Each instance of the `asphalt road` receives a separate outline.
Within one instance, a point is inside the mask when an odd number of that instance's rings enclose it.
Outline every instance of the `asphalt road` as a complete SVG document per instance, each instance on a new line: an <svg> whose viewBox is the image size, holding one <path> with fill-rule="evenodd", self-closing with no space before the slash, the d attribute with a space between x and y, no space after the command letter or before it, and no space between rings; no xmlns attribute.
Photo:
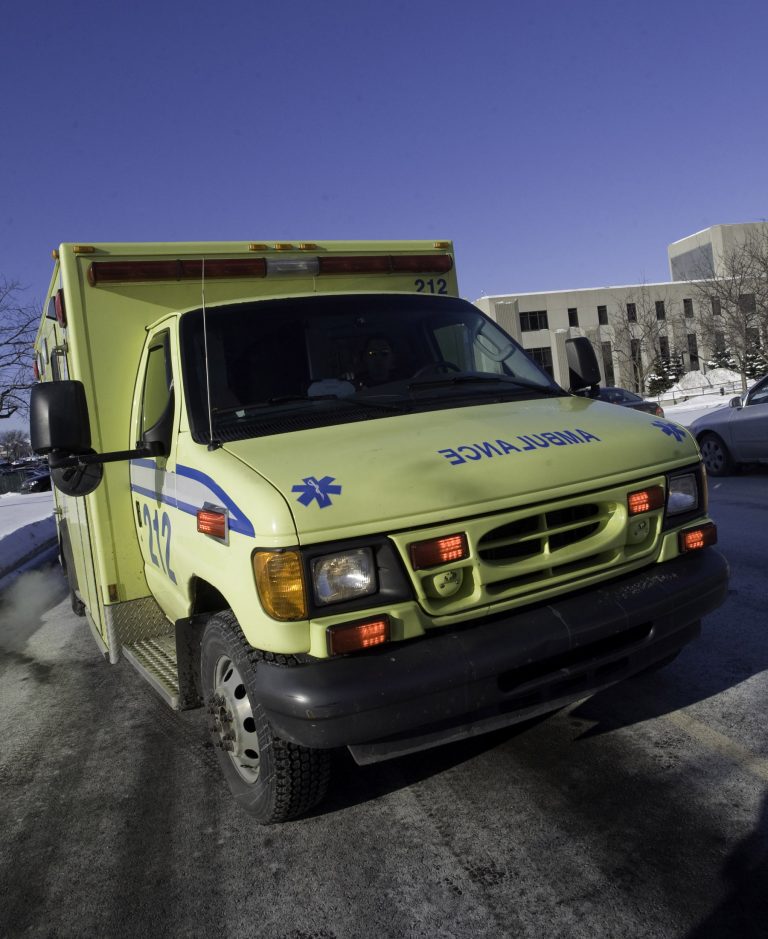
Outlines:
<svg viewBox="0 0 768 939"><path fill-rule="evenodd" d="M0 777L0 935L4 937L289 937L293 939L357 937L762 937L768 936L768 627L766 575L768 552L768 470L711 482L712 509L733 574L728 603L705 622L703 636L663 672L634 680L529 726L363 769L341 753L331 796L313 816L277 827L258 827L231 802L204 736L201 713L173 714L127 665L109 666L100 658L84 621L72 615L58 571L28 573L0 608L0 709L3 725Z"/></svg>

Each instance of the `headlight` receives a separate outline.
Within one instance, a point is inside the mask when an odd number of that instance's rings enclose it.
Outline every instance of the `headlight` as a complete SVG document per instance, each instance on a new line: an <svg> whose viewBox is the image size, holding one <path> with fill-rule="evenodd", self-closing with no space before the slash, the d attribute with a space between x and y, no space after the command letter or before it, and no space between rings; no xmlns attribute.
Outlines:
<svg viewBox="0 0 768 939"><path fill-rule="evenodd" d="M687 473L682 475L673 476L669 477L669 484L667 504L667 515L685 514L693 511L699 506L699 490L697 476L693 473Z"/></svg>
<svg viewBox="0 0 768 939"><path fill-rule="evenodd" d="M372 550L367 547L324 556L314 559L312 563L312 575L315 598L319 605L348 601L374 593L377 589L375 567Z"/></svg>

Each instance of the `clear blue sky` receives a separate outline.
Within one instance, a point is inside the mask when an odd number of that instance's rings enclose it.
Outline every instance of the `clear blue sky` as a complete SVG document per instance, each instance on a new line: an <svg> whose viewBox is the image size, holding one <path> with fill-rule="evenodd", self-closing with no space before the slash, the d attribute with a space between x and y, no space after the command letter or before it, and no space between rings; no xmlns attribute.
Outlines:
<svg viewBox="0 0 768 939"><path fill-rule="evenodd" d="M30 298L42 297L51 272L50 250L62 241L402 238L453 238L462 294L471 300L486 293L573 288L667 279L666 244L711 224L766 218L768 5L755 2L639 2L450 0L290 2L81 2L4 4L0 91L2 95L0 274L28 285Z"/></svg>

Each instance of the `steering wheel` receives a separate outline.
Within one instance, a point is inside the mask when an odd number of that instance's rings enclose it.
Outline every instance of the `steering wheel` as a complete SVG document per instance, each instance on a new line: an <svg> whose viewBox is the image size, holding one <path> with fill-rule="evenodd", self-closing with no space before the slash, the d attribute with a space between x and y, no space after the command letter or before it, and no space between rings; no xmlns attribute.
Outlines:
<svg viewBox="0 0 768 939"><path fill-rule="evenodd" d="M428 364L420 368L412 375L412 379L415 380L425 375L434 373L447 372L454 372L458 373L462 371L458 366L451 362L446 360L438 360L438 361Z"/></svg>

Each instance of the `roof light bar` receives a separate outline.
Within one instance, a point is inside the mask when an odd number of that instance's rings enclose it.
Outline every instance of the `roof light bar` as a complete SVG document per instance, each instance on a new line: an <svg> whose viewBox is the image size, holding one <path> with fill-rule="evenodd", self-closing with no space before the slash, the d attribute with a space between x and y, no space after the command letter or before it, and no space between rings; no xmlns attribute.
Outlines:
<svg viewBox="0 0 768 939"><path fill-rule="evenodd" d="M377 255L284 257L212 258L205 260L205 279L246 278L261 278L272 275L307 275L412 274L449 273L453 267L452 255ZM203 274L203 259L185 260L92 261L88 269L88 280L91 286L113 283L167 281L200 280ZM274 246L278 250L296 249L291 245ZM250 251L260 246L250 245Z"/></svg>
<svg viewBox="0 0 768 939"><path fill-rule="evenodd" d="M451 255L392 255L372 256L361 255L344 257L332 256L323 256L319 258L319 274L343 274L376 273L392 274L403 273L449 273L453 267L453 259Z"/></svg>
<svg viewBox="0 0 768 939"><path fill-rule="evenodd" d="M201 280L203 272L203 260L182 260L107 262L93 262L88 268L88 280L92 287L98 284L141 281L166 281ZM262 258L234 258L224 259L214 258L205 260L205 279L242 277L255 278L265 277L267 272L266 261Z"/></svg>

